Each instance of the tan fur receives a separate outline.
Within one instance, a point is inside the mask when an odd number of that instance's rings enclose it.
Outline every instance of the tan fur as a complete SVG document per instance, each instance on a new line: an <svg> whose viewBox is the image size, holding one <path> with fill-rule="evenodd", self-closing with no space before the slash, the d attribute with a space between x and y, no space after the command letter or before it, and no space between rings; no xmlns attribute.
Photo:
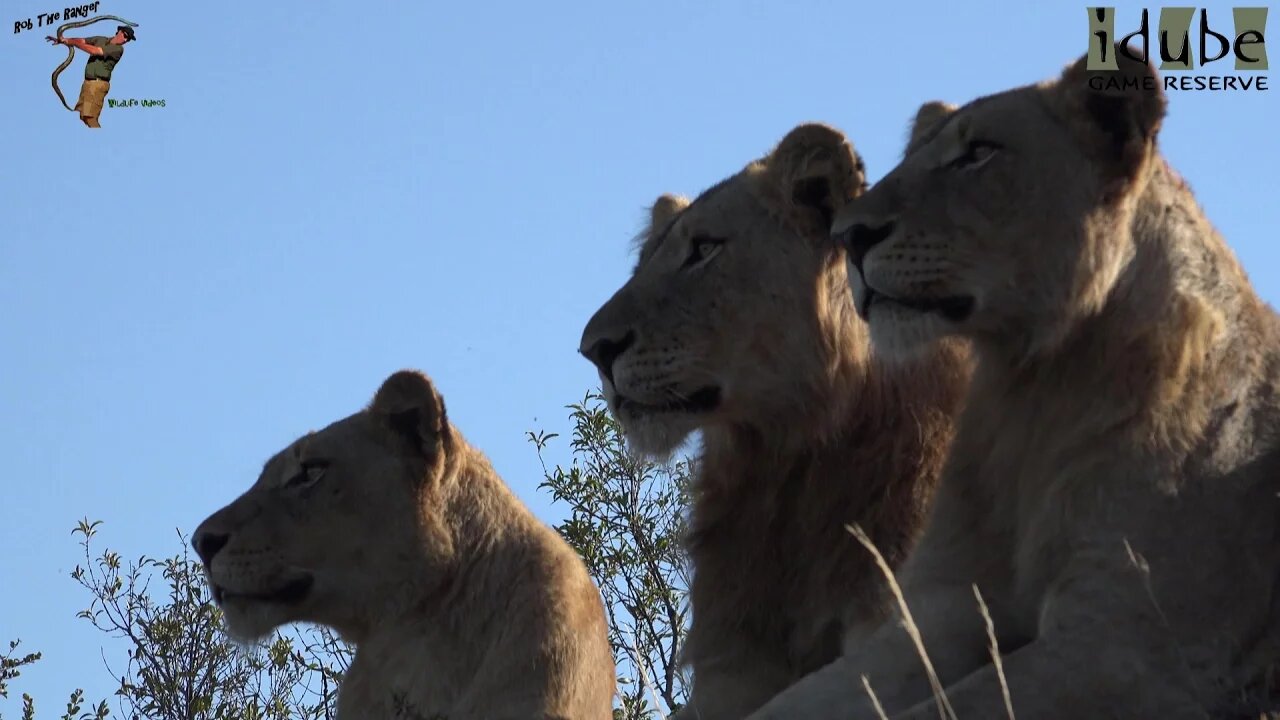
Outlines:
<svg viewBox="0 0 1280 720"><path fill-rule="evenodd" d="M404 370L388 378L369 408L301 438L269 460L254 487L203 522L193 538L232 635L246 641L261 637L286 622L315 622L334 628L358 649L340 691L339 717L472 720L610 718L615 676L602 601L579 556L551 529L539 522L502 482L482 453L471 447L445 417L443 402L425 375ZM310 584L304 595L285 601L266 598L293 583Z"/></svg>
<svg viewBox="0 0 1280 720"><path fill-rule="evenodd" d="M971 339L979 361L929 524L900 575L906 597L951 704L961 719L1007 717L971 585L978 585L993 613L1014 710L1019 718L1220 718L1280 655L1275 642L1280 592L1280 322L1255 294L1236 260L1181 180L1157 153L1155 140L1165 109L1161 92L1091 91L1082 59L1055 81L979 99L926 130L898 167L864 196L840 211L834 230L863 261L853 289L864 298L867 287L907 302L966 296L976 299L970 316L943 317L887 302L869 306L874 343L901 352L948 335ZM776 699L752 718L876 718L860 686L865 673L892 719L938 717L929 686L906 634L893 619L831 666ZM1121 73L1132 79L1157 78L1153 69L1121 58ZM1001 144L994 153L974 152L976 140Z"/></svg>
<svg viewBox="0 0 1280 720"><path fill-rule="evenodd" d="M918 110L910 130L909 137L904 156L909 154L926 141L931 133L958 108L954 105L938 101L932 101L926 103Z"/></svg>
<svg viewBox="0 0 1280 720"><path fill-rule="evenodd" d="M841 133L823 125L804 125L789 133L774 152L690 202L670 195L658 198L633 277L592 317L583 335L583 352L599 362L599 343L630 343L602 374L604 392L634 447L660 456L671 452L694 430L703 431L687 545L693 567L691 594L693 620L683 658L693 669L692 699L679 718L740 718L783 688L838 656L844 631L881 615L886 606L867 552L851 544L843 525L860 522L879 541L895 564L905 555L921 526L963 390L966 362L954 344L942 346L913 364L887 367L869 356L867 334L849 299L843 254L827 237L832 210L864 190L863 164ZM640 408L691 397L708 387L720 392L714 408ZM687 265L700 237L722 240L715 256Z"/></svg>

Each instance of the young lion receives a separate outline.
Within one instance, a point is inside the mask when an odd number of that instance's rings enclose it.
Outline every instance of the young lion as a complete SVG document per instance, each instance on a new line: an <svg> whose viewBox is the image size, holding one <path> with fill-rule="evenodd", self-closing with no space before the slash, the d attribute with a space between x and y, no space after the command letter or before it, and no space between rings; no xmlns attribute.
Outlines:
<svg viewBox="0 0 1280 720"><path fill-rule="evenodd" d="M973 585L977 584L994 618L1013 710L1019 718L1205 718L1280 655L1274 642L1280 585L1280 320L1255 294L1232 253L1155 146L1166 105L1155 70L1119 55L1120 71L1089 72L1082 58L1057 80L979 99L956 111L934 103L920 113L922 140L878 186L840 211L833 230L849 247L853 291L877 347L897 354L946 334L971 338L979 361L930 522L901 575L905 596L951 706L959 718L1007 717L999 670L991 662ZM861 685L864 674L894 720L938 716L928 680L911 642L895 618L835 663L772 701L752 718L878 718Z"/></svg>
<svg viewBox="0 0 1280 720"><path fill-rule="evenodd" d="M682 657L693 669L692 696L678 718L738 720L787 686L838 657L843 633L886 612L882 578L869 555L847 532L844 525L858 522L874 536L895 565L913 544L924 517L963 391L967 366L957 346L940 346L914 363L887 367L870 356L866 325L858 319L847 289L844 253L828 238L832 212L864 189L863 164L841 132L822 125L803 125L791 131L771 154L690 201L667 195L656 202L633 277L591 319L584 332L581 351L598 366L606 399L634 447L657 456L671 453L695 428L704 431L687 546L694 570L691 585L692 623Z"/></svg>
<svg viewBox="0 0 1280 720"><path fill-rule="evenodd" d="M369 408L301 438L269 460L257 482L245 494L201 523L192 542L204 564L214 599L224 611L229 632L242 640L258 639L283 623L303 621L327 624L358 648L340 691L339 717L467 720L610 718L616 678L601 599L580 558L555 532L538 521L507 488L481 453L470 446L447 419L443 401L429 380L418 372L402 371L391 375L377 392Z"/></svg>

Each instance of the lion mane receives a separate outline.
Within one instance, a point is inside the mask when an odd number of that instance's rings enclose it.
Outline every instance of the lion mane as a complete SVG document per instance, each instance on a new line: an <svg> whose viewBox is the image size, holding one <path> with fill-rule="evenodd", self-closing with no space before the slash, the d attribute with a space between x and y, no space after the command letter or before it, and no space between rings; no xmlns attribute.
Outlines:
<svg viewBox="0 0 1280 720"><path fill-rule="evenodd" d="M825 125L807 124L793 129L770 153L692 200L664 194L654 205L632 278L589 320L580 349L598 368L605 397L633 447L660 457L674 451L695 429L702 432L686 544L692 566L692 621L682 658L693 670L691 698L678 718L740 718L795 681L838 657L843 637L887 613L886 599L870 554L852 542L845 525L860 524L874 537L895 566L907 554L924 520L967 377L967 361L960 345L944 342L910 362L886 365L871 355L867 331L849 297L843 252L828 239L833 211L865 189L863 163L843 134Z"/></svg>

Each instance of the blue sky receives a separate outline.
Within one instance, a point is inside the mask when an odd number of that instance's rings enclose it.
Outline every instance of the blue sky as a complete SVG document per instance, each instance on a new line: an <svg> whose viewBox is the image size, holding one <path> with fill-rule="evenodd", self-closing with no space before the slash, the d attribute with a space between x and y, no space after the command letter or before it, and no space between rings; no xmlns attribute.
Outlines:
<svg viewBox="0 0 1280 720"><path fill-rule="evenodd" d="M97 651L104 638L74 615L88 599L68 576L79 550L69 532L82 515L105 520L100 542L132 557L177 551L176 529L189 530L252 483L263 461L295 436L359 409L391 370L417 366L435 378L457 424L543 519L560 515L537 490L538 461L524 431L567 429L565 406L596 386L596 375L575 350L583 324L630 272L630 242L653 199L667 191L695 194L765 151L797 123L821 119L849 133L875 180L889 170L901 152L908 121L923 100L956 101L1051 77L1085 50L1085 5L1072 2L877 3L825 2L577 3L179 3L103 1L99 10L140 23L111 84L111 98L164 99L164 108L107 108L100 131L88 131L53 96L48 77L65 53L42 42L50 27L10 34L12 22L63 7L29 0L5 2L0 55L4 92L0 199L0 455L7 459L0 501L0 642L17 636L46 657L13 688L34 693L48 713L78 684L96 699L114 689ZM1275 186L1280 88L1264 93L1173 94L1161 144L1240 257L1265 300L1280 300ZM85 61L80 54L61 82L73 103ZM1120 5L1120 28L1136 28L1140 4ZM1210 5L1210 21L1230 27L1230 4ZM71 35L111 34L107 22ZM551 458L567 460L565 443L557 442Z"/></svg>

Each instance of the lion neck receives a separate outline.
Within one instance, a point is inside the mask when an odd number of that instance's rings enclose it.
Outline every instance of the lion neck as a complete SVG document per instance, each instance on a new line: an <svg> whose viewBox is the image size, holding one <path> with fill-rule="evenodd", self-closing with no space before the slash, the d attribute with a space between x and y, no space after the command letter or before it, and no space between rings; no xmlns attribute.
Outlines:
<svg viewBox="0 0 1280 720"><path fill-rule="evenodd" d="M879 435L898 415L957 407L967 376L967 353L960 342L947 340L913 360L889 363L869 354L866 349L847 349L826 359L831 372L796 388L796 394L804 398L787 414L776 413L767 418L704 428L701 475L734 478L760 474L772 474L820 459L836 460L858 453L854 439L872 433Z"/></svg>
<svg viewBox="0 0 1280 720"><path fill-rule="evenodd" d="M531 551L537 551L538 523L501 480L484 454L469 445L455 430L447 462L430 484L421 502L422 553L405 554L404 583L367 614L377 622L367 622L343 637L359 647L383 647L376 655L411 646L414 663L432 665L431 658L441 658L441 663L463 674L483 661L484 638L491 637L512 618L484 612L485 607L495 607L492 598L510 596ZM419 642L406 642L406 638L416 638Z"/></svg>
<svg viewBox="0 0 1280 720"><path fill-rule="evenodd" d="M694 566L689 595L697 621L691 629L684 658L696 668L724 651L721 639L747 631L761 651L786 660L795 679L828 663L838 655L841 631L849 621L877 618L883 606L880 578L870 556L850 535L845 526L857 524L865 530L892 565L900 563L918 535L951 437L952 418L964 393L968 364L961 343L945 342L914 364L888 365L869 357L865 329L852 326L846 336L858 344L832 343L824 359L830 372L808 386L811 392L794 412L764 421L706 428L692 483L693 504L686 544ZM728 616L718 609L735 608Z"/></svg>
<svg viewBox="0 0 1280 720"><path fill-rule="evenodd" d="M1036 403L1066 424L1071 411L1140 435L1161 447L1197 436L1216 406L1236 395L1225 384L1258 375L1267 351L1257 339L1268 334L1269 313L1256 295L1233 254L1210 223L1183 180L1157 155L1150 161L1137 196L1131 199L1131 217L1117 231L1128 233L1133 249L1098 311L1075 320L1060 340L1030 354L1023 343L975 342L979 362L974 381L974 395L983 398L983 408L971 407L970 414L983 416L964 424L996 427L1010 405Z"/></svg>
<svg viewBox="0 0 1280 720"><path fill-rule="evenodd" d="M843 257L838 257L820 279L811 310L818 328L816 341L803 352L814 357L812 362L799 363L784 393L788 402L763 405L752 419L703 428L703 449L700 472L708 482L720 481L735 485L759 476L773 477L809 465L837 464L860 455L865 446L883 447L890 439L884 430L905 415L928 415L940 409L948 416L957 409L967 382L970 367L964 343L950 340L938 343L915 359L896 363L883 362L872 354L869 329L855 310L845 274ZM918 437L903 442L921 444Z"/></svg>
<svg viewBox="0 0 1280 720"><path fill-rule="evenodd" d="M893 513L914 512L901 501L879 502L887 493L901 498L931 489L968 381L969 363L964 343L945 340L913 361L886 363L871 355L868 331L848 301L845 280L831 293L835 322L828 331L819 355L827 372L807 379L793 391L801 401L791 404L789 413L773 413L760 420L703 428L702 452L696 464L693 548L699 544L699 534L723 526L767 520L750 514L755 510L781 518L787 507L815 503L849 508L848 521L863 523L875 538L877 525L900 528L892 538L881 535L889 554L909 541L917 522ZM818 506L793 509L792 516L824 512Z"/></svg>

